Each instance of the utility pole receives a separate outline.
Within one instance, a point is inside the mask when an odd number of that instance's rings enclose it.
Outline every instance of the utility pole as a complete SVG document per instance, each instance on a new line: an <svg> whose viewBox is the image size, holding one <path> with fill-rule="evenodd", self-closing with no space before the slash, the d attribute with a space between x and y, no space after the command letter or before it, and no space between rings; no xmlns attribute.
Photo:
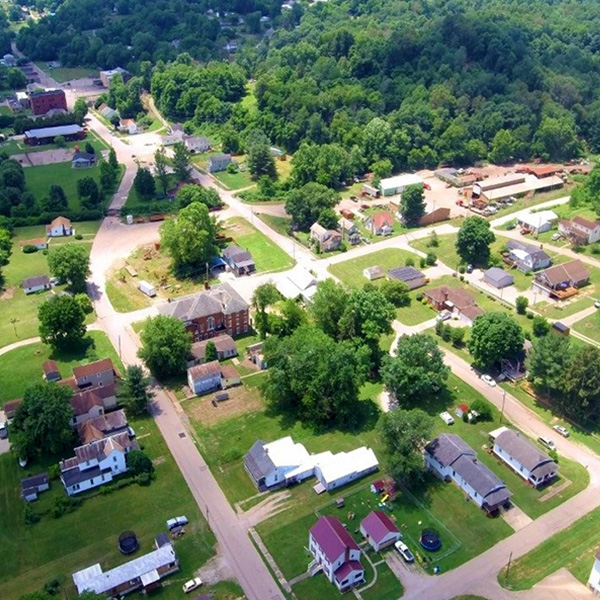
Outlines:
<svg viewBox="0 0 600 600"><path fill-rule="evenodd" d="M122 360L121 349L121 337L119 334L118 339L118 351L120 360Z"/></svg>
<svg viewBox="0 0 600 600"><path fill-rule="evenodd" d="M512 557L512 552L511 550L509 557L506 570L505 579L505 583L508 579L511 565Z"/></svg>
<svg viewBox="0 0 600 600"><path fill-rule="evenodd" d="M502 424L503 415L504 411L506 394L506 390L503 390L503 395L501 412L500 416L499 423Z"/></svg>

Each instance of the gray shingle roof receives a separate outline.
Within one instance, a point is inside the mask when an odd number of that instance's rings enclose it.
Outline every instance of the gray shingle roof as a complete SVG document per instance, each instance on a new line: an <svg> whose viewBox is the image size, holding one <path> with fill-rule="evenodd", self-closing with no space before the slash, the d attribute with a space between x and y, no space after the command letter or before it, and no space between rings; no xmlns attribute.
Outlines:
<svg viewBox="0 0 600 600"><path fill-rule="evenodd" d="M487 279L491 280L497 283L501 282L507 275L512 279L514 279L513 276L502 269L497 267L491 267L484 273Z"/></svg>
<svg viewBox="0 0 600 600"><path fill-rule="evenodd" d="M266 476L275 469L275 465L264 448L266 442L258 439L253 445L244 458L244 462L247 469L255 480L257 481Z"/></svg>
<svg viewBox="0 0 600 600"><path fill-rule="evenodd" d="M407 266L409 267L404 267L388 270L388 277L405 282L412 281L419 278L423 277L423 273L413 267Z"/></svg>
<svg viewBox="0 0 600 600"><path fill-rule="evenodd" d="M529 471L539 477L557 470L557 465L551 458L531 442L515 431L507 429L499 434L495 439L495 443Z"/></svg>
<svg viewBox="0 0 600 600"><path fill-rule="evenodd" d="M426 452L444 466L449 466L462 455L466 454L476 456L475 451L461 438L455 434L443 434L433 439L426 447Z"/></svg>
<svg viewBox="0 0 600 600"><path fill-rule="evenodd" d="M45 286L50 284L48 275L42 275L38 276L30 277L22 280L22 288L30 288L39 286L43 285Z"/></svg>
<svg viewBox="0 0 600 600"><path fill-rule="evenodd" d="M519 249L524 251L535 259L539 260L548 259L550 258L546 252L539 248L535 246L528 244L522 242L518 240L511 239L507 241L506 245L509 250Z"/></svg>

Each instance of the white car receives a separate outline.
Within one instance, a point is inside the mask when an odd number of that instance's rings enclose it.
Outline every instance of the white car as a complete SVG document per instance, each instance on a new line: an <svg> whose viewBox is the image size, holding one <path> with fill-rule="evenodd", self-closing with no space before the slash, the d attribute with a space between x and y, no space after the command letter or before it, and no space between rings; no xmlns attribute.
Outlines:
<svg viewBox="0 0 600 600"><path fill-rule="evenodd" d="M480 378L491 387L495 387L496 386L496 382L490 375L486 374L482 374Z"/></svg>
<svg viewBox="0 0 600 600"><path fill-rule="evenodd" d="M595 308L600 309L600 300L599 300L595 302L594 305Z"/></svg>
<svg viewBox="0 0 600 600"><path fill-rule="evenodd" d="M202 585L202 580L198 577L195 578L185 583L182 587L184 593L188 593L198 588Z"/></svg>
<svg viewBox="0 0 600 600"><path fill-rule="evenodd" d="M168 529L171 530L177 527L180 527L188 524L188 520L186 516L180 516L167 520L166 524Z"/></svg>
<svg viewBox="0 0 600 600"><path fill-rule="evenodd" d="M566 438L570 436L570 432L564 427L560 425L556 425L552 428L556 431L562 436Z"/></svg>
<svg viewBox="0 0 600 600"><path fill-rule="evenodd" d="M452 416L446 410L439 415L446 425L453 425L455 421L454 420Z"/></svg>
<svg viewBox="0 0 600 600"><path fill-rule="evenodd" d="M452 313L446 310L447 311L440 312L436 317L436 322L440 322L448 320L452 318Z"/></svg>
<svg viewBox="0 0 600 600"><path fill-rule="evenodd" d="M414 556L405 543L399 540L394 545L396 549L405 561L405 562L410 563L414 562Z"/></svg>
<svg viewBox="0 0 600 600"><path fill-rule="evenodd" d="M539 443L548 449L554 451L556 451L556 447L553 441L548 438L541 436L537 439L538 443Z"/></svg>

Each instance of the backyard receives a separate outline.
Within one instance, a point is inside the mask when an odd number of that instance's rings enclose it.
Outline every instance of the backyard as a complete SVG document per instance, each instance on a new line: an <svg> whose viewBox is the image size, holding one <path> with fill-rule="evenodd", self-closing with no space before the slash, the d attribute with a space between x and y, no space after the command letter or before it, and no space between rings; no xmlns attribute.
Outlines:
<svg viewBox="0 0 600 600"><path fill-rule="evenodd" d="M573 326L573 329L589 338L596 340L600 340L600 311L592 314L581 320L576 322Z"/></svg>
<svg viewBox="0 0 600 600"><path fill-rule="evenodd" d="M85 78L89 78L98 77L98 70L80 67L69 68L67 67L49 67L47 63L43 61L34 62L38 68L46 73L58 83L64 83L68 81Z"/></svg>

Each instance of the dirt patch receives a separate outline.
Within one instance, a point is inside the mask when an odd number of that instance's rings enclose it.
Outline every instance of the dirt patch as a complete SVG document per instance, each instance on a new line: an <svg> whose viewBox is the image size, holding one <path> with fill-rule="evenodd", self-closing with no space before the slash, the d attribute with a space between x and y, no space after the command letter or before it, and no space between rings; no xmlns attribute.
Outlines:
<svg viewBox="0 0 600 600"><path fill-rule="evenodd" d="M152 460L153 465L156 466L157 466L165 462L166 458L165 456L160 456Z"/></svg>
<svg viewBox="0 0 600 600"><path fill-rule="evenodd" d="M15 292L17 288L15 286L11 286L9 287L4 289L0 295L0 301L7 300L11 300L14 296Z"/></svg>
<svg viewBox="0 0 600 600"><path fill-rule="evenodd" d="M204 397L185 401L187 404L186 408L193 418L199 421L204 425L211 426L223 421L243 414L262 410L264 407L258 392L255 388L251 388L243 386L241 386L227 390L230 396L229 400L217 403L216 407L212 405L213 393Z"/></svg>
<svg viewBox="0 0 600 600"><path fill-rule="evenodd" d="M200 577L205 584L212 585L225 580L233 580L234 578L233 572L227 562L226 558L221 553L217 553L217 555L204 564L195 574Z"/></svg>
<svg viewBox="0 0 600 600"><path fill-rule="evenodd" d="M226 224L225 231L226 233L232 236L239 236L250 235L254 233L255 231L250 224L245 221L237 220L231 220Z"/></svg>
<svg viewBox="0 0 600 600"><path fill-rule="evenodd" d="M72 159L74 151L70 149L63 149L57 148L57 149L13 155L12 158L16 160L25 167L30 166L39 166L59 163L70 162Z"/></svg>

